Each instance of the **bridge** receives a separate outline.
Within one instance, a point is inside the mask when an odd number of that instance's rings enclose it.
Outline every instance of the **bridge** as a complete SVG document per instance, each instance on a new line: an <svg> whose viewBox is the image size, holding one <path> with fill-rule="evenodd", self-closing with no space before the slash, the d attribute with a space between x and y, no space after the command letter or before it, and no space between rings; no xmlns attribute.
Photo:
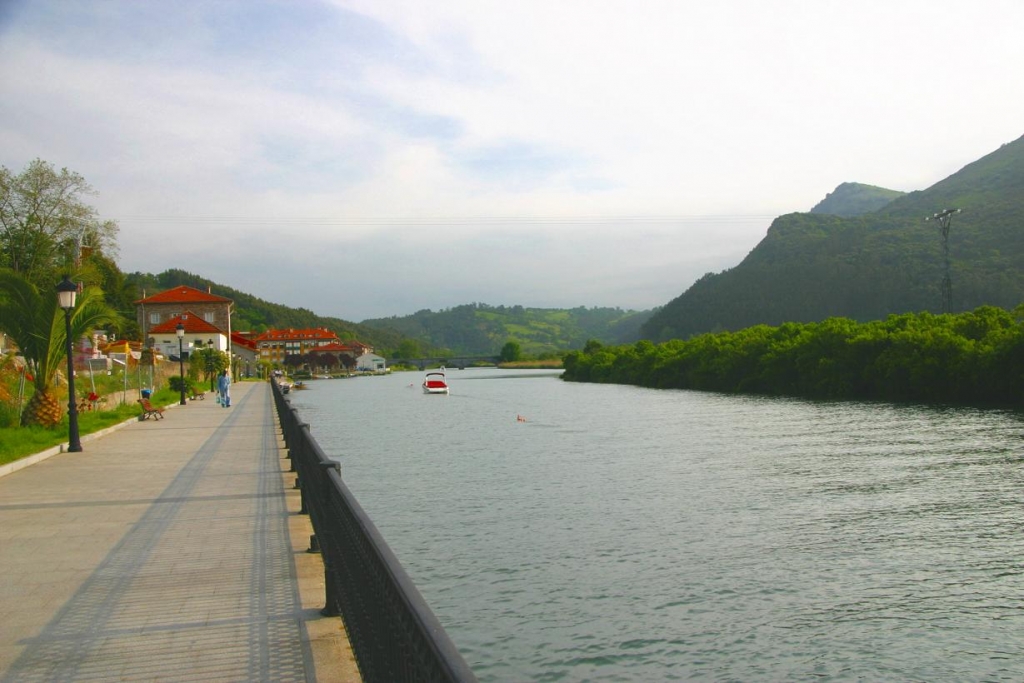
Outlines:
<svg viewBox="0 0 1024 683"><path fill-rule="evenodd" d="M430 367L442 366L450 368L464 369L468 367L480 365L496 365L501 361L500 356L447 356L448 357L400 358L393 358L388 360L389 366L404 365L411 365L422 371Z"/></svg>

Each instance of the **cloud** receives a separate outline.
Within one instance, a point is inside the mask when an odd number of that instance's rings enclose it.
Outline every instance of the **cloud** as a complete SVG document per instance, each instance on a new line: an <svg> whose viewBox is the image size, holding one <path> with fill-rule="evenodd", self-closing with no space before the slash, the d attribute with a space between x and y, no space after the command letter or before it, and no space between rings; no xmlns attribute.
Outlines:
<svg viewBox="0 0 1024 683"><path fill-rule="evenodd" d="M843 181L858 181L904 190L922 189L1022 133L1018 113L1024 101L1024 44L1017 35L1024 4L998 0L947 3L941 13L922 0L855 4L728 0L718 3L587 1L538 2L361 0L216 2L190 0L168 13L163 5L105 0L69 4L42 0L3 14L0 38L0 164L17 169L37 156L80 172L98 189L97 209L122 224L122 268L155 271L178 266L237 287L259 286L264 297L352 318L464 303L649 306L667 302L705 272L732 266L760 240L772 215L808 209ZM360 294L346 298L349 314L334 296L318 301L317 279L336 276L339 263ZM450 266L446 279L430 277L434 259Z"/></svg>

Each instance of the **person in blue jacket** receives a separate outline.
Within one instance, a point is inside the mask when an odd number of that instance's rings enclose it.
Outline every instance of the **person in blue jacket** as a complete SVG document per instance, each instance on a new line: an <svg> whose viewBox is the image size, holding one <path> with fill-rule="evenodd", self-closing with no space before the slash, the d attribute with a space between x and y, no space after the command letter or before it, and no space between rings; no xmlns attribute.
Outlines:
<svg viewBox="0 0 1024 683"><path fill-rule="evenodd" d="M223 407L230 407L230 378L226 369L221 371L220 375L218 376L217 385L221 400L220 402Z"/></svg>

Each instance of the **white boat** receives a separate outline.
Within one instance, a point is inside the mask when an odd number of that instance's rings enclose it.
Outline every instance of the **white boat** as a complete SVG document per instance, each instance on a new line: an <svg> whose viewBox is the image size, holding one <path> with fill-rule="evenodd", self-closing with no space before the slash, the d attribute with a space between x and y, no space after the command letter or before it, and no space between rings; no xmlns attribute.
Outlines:
<svg viewBox="0 0 1024 683"><path fill-rule="evenodd" d="M425 377L422 385L424 393L429 394L449 394L449 389L443 367L440 371L436 371L428 372Z"/></svg>

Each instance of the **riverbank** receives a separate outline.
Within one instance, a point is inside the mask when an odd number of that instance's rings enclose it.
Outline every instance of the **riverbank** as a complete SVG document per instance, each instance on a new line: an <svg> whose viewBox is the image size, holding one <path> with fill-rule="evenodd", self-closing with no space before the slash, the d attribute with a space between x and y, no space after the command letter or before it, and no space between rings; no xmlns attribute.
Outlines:
<svg viewBox="0 0 1024 683"><path fill-rule="evenodd" d="M884 320L864 323L836 317L816 323L787 323L774 328L766 325L656 344L646 341L616 347L590 342L584 350L566 354L564 379L571 381L635 385L645 387L687 389L727 393L846 400L872 400L982 406L1021 407L1024 386L1024 327L1016 313L985 305L973 311L952 315L924 313L893 315Z"/></svg>
<svg viewBox="0 0 1024 683"><path fill-rule="evenodd" d="M537 360L529 360L509 362L501 362L496 366L501 369L563 369L563 361L560 357L555 359Z"/></svg>

